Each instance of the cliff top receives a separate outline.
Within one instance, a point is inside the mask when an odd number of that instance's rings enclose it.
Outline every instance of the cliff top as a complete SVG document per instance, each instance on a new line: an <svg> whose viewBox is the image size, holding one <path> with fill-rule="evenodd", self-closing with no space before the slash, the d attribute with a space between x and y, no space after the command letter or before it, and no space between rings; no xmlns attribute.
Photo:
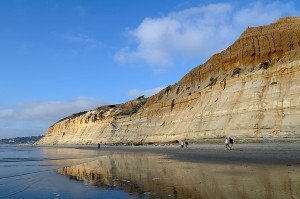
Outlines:
<svg viewBox="0 0 300 199"><path fill-rule="evenodd" d="M148 101L147 105L166 99L177 98L179 94L184 95L191 94L191 89L195 92L217 83L222 78L216 79L217 77L231 76L238 67L240 73L241 72L248 73L253 71L254 66L264 63L271 65L273 65L281 59L286 53L299 48L300 44L300 17L285 17L269 25L256 27L250 27L246 29L236 41L225 50L212 56L207 62L194 68L177 83L165 89L159 93L151 97ZM196 85L198 89L194 89ZM184 91L189 90L188 93Z"/></svg>
<svg viewBox="0 0 300 199"><path fill-rule="evenodd" d="M241 35L239 39L247 37L253 37L258 36L264 34L271 34L271 32L282 32L283 30L290 29L299 30L300 21L300 17L286 17L284 18L278 19L277 21L268 25L262 26L252 27L248 27Z"/></svg>
<svg viewBox="0 0 300 199"><path fill-rule="evenodd" d="M207 62L193 69L187 74L177 83L164 89L157 94L147 99L145 98L140 98L127 102L123 104L115 105L102 106L96 109L97 112L106 112L112 109L116 114L112 115L130 115L135 113L146 104L146 107L156 103L168 102L176 99L180 97L185 97L191 95L192 91L197 92L207 87L212 86L226 78L232 77L236 72L245 74L253 71L255 65L263 64L272 65L280 60L286 53L299 48L300 44L300 17L285 17L269 25L256 27L250 27L246 29L236 41L225 50L212 56ZM70 119L81 115L75 114L61 120Z"/></svg>

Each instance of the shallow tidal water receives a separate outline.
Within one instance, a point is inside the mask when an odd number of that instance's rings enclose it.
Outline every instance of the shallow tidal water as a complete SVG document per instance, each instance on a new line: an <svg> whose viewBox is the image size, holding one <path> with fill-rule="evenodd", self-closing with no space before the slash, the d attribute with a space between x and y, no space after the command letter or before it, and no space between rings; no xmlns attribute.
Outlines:
<svg viewBox="0 0 300 199"><path fill-rule="evenodd" d="M261 164L245 164L197 163L178 161L154 153L114 152L106 153L101 151L93 150L66 148L47 148L0 146L0 198L299 198L300 184L300 167L296 166Z"/></svg>
<svg viewBox="0 0 300 199"><path fill-rule="evenodd" d="M70 149L46 148L11 146L10 146L0 146L0 198L26 198L30 199L55 198L59 199L60 198L137 198L119 189L110 189L98 187L73 180L57 173L57 169L67 165L79 164L83 162L89 161L94 157L100 155L95 151L90 150Z"/></svg>

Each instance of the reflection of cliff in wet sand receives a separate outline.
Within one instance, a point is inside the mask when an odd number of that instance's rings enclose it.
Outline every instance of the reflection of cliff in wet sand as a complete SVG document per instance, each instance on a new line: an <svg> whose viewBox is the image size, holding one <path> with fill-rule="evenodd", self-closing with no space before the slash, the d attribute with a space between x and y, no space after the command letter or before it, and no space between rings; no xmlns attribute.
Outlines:
<svg viewBox="0 0 300 199"><path fill-rule="evenodd" d="M252 164L248 165L234 164L201 164L181 162L173 160L165 159L161 156L132 153L122 153L100 157L91 162L69 167L65 167L58 170L59 173L97 186L106 187L122 187L126 192L142 194L149 191L153 197L164 198L295 198L300 187L300 167L286 166L258 165Z"/></svg>

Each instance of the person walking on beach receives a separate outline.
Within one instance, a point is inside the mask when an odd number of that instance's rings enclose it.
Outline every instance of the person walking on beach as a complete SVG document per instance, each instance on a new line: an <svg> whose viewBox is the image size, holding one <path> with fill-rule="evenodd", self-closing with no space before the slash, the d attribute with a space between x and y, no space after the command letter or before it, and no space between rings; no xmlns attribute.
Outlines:
<svg viewBox="0 0 300 199"><path fill-rule="evenodd" d="M183 150L184 144L184 142L182 141L180 142L181 146L182 151Z"/></svg>
<svg viewBox="0 0 300 199"><path fill-rule="evenodd" d="M185 146L187 150L188 148L188 143L189 142L185 141Z"/></svg>
<svg viewBox="0 0 300 199"><path fill-rule="evenodd" d="M229 139L229 146L230 150L234 150L233 145L234 141L230 136Z"/></svg>
<svg viewBox="0 0 300 199"><path fill-rule="evenodd" d="M100 149L100 143L98 143L98 149Z"/></svg>
<svg viewBox="0 0 300 199"><path fill-rule="evenodd" d="M229 141L227 137L225 139L225 149L226 151L229 147Z"/></svg>

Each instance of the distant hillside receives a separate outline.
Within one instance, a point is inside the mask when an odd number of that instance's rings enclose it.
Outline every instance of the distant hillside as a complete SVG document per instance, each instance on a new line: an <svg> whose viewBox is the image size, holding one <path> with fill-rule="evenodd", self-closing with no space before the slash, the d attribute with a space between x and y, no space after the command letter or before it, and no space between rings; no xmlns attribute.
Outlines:
<svg viewBox="0 0 300 199"><path fill-rule="evenodd" d="M37 141L44 137L45 136L32 136L28 137L18 137L14 138L2 139L0 140L0 144L33 144Z"/></svg>

